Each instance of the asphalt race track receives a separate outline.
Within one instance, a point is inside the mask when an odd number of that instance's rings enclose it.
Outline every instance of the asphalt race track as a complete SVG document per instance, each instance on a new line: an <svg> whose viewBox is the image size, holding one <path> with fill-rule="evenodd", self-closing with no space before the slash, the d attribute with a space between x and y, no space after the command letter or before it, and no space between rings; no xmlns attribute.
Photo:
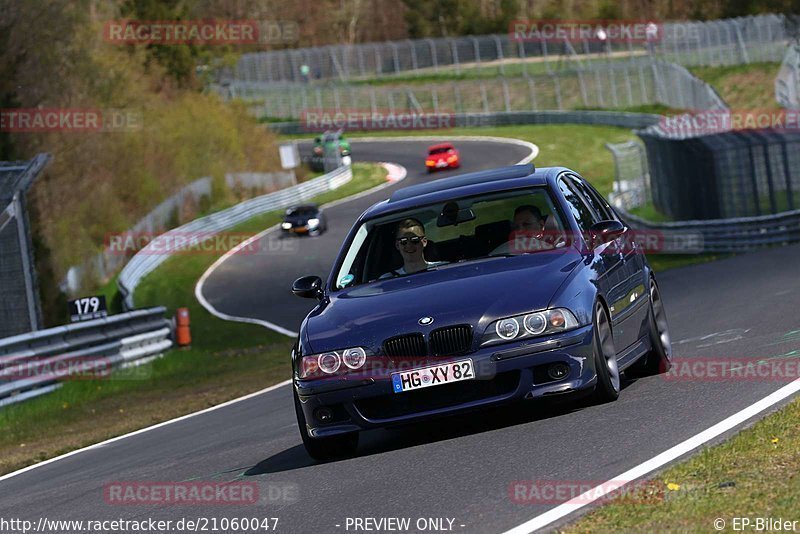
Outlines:
<svg viewBox="0 0 800 534"><path fill-rule="evenodd" d="M317 238L304 239L299 237L283 239L279 231L269 234L253 248L253 253L232 256L217 268L204 284L203 295L214 308L229 315L262 319L296 332L302 320L315 304L313 300L293 297L290 292L292 282L300 276L314 274L326 278L342 243L356 218L371 205L387 198L395 189L437 178L517 163L530 154L530 150L518 145L481 141L463 141L456 143L463 157L460 170L442 171L429 175L424 167L425 150L432 142L425 141L383 142L352 142L354 159L396 163L405 167L409 173L405 180L394 186L334 207L325 211L330 231ZM310 144L300 148L310 150Z"/></svg>
<svg viewBox="0 0 800 534"><path fill-rule="evenodd" d="M551 480L595 485L614 477L754 403L788 383L780 380L696 381L655 376L627 382L618 402L599 406L534 404L441 420L418 426L363 434L357 458L316 465L305 455L295 421L290 387L281 387L247 400L105 445L0 481L0 517L66 519L170 519L210 517L279 517L277 532L354 532L346 518L410 517L412 530L418 518L451 518L453 532L502 532L552 508L559 503L516 503L508 491L513 481ZM676 358L779 358L800 347L796 307L800 299L797 277L800 247L787 247L666 272L658 277L670 321ZM297 240L300 248L275 256L234 256L208 279L205 296L223 312L265 318L295 331L308 302L289 294L290 279L303 274L327 275L327 267L352 219L375 198L364 198L329 210L330 233L317 239ZM117 481L188 481L257 481L262 502L244 506L110 505L104 499L104 486ZM426 178L419 173L423 143L405 145L353 143L356 158L394 161L409 168L407 185ZM521 147L476 146L465 151L465 170L517 162L526 154Z"/></svg>

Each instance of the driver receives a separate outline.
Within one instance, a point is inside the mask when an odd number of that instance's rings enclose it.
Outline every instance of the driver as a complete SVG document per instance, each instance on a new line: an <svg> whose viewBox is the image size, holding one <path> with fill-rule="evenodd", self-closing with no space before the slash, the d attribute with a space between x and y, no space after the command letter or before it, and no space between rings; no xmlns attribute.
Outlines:
<svg viewBox="0 0 800 534"><path fill-rule="evenodd" d="M545 218L538 207L531 205L521 205L516 208L513 216L512 229L516 232L534 236L540 238L543 236L545 224Z"/></svg>
<svg viewBox="0 0 800 534"><path fill-rule="evenodd" d="M395 247L400 253L403 259L403 266L399 269L391 271L381 276L380 279L396 276L413 273L425 270L430 267L438 265L438 263L426 261L424 257L424 250L428 243L423 225L419 220L412 218L407 218L398 223L395 232Z"/></svg>

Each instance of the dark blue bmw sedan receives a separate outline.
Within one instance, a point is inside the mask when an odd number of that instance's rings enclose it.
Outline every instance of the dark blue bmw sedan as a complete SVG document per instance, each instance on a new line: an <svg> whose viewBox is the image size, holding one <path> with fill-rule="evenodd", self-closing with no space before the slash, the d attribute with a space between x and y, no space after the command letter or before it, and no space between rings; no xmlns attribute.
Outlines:
<svg viewBox="0 0 800 534"><path fill-rule="evenodd" d="M671 351L667 322L658 288L639 241L604 198L575 172L565 168L534 169L533 165L520 165L443 179L402 189L362 213L347 237L326 283L316 276L300 277L292 287L296 295L320 300L304 321L292 354L295 407L304 445L311 456L320 460L355 453L360 431L416 421L482 407L549 396L592 393L599 403L618 398L622 371L632 366L644 373L657 373L670 367Z"/></svg>

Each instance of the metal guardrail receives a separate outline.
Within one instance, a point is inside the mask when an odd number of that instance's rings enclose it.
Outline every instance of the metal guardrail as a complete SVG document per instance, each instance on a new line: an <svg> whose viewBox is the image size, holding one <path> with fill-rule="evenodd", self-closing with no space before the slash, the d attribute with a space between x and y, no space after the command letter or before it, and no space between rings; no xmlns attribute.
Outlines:
<svg viewBox="0 0 800 534"><path fill-rule="evenodd" d="M64 380L109 376L113 370L142 363L172 348L171 322L164 318L165 307L157 307L128 312L111 316L0 339L0 406L15 403L50 392L58 388Z"/></svg>
<svg viewBox="0 0 800 534"><path fill-rule="evenodd" d="M658 246L661 253L672 253L676 254L687 253L735 253L746 252L772 246L782 246L800 243L800 209L773 215L724 219L684 221L657 223L644 220L618 207L616 209L632 228L651 231L662 242Z"/></svg>
<svg viewBox="0 0 800 534"><path fill-rule="evenodd" d="M209 239L220 232L231 228L255 216L271 211L281 209L305 200L324 192L338 188L352 179L352 170L350 166L344 166L329 173L306 182L242 202L232 207L195 220L164 233L153 239L128 262L119 275L117 284L124 298L123 302L126 309L134 309L133 293L143 278L154 270L181 248L174 245L178 237L184 237L188 235L196 235L202 241Z"/></svg>
<svg viewBox="0 0 800 534"><path fill-rule="evenodd" d="M460 113L453 115L455 127L491 127L508 125L559 124L574 124L614 126L635 129L645 128L658 123L661 119L661 115L642 113L593 110L580 111L529 111L482 113ZM293 122L269 123L265 125L276 133L289 135L309 133L301 122Z"/></svg>

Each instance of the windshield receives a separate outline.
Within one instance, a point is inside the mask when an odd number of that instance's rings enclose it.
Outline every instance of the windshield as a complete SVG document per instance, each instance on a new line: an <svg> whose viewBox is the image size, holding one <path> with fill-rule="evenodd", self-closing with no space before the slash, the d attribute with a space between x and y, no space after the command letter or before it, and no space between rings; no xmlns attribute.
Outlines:
<svg viewBox="0 0 800 534"><path fill-rule="evenodd" d="M316 213L316 209L314 208L302 207L304 208L298 208L288 209L286 213L287 216L302 216L300 217L308 216L312 216Z"/></svg>
<svg viewBox="0 0 800 534"><path fill-rule="evenodd" d="M462 263L484 258L514 256L561 248L567 245L564 221L545 187L534 188L456 199L424 206L365 222L358 230L344 255L336 274L334 289L341 289L388 278L413 275L452 264Z"/></svg>
<svg viewBox="0 0 800 534"><path fill-rule="evenodd" d="M433 148L429 150L429 155L433 155L437 154L446 153L454 149L452 148L454 147L450 147L444 146L446 147L441 147Z"/></svg>

